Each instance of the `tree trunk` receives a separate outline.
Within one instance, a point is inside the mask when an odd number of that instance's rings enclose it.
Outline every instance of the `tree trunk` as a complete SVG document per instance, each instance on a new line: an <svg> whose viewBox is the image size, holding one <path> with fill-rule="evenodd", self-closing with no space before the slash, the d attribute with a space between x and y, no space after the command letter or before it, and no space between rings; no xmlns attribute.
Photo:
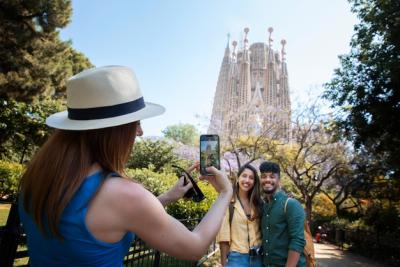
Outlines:
<svg viewBox="0 0 400 267"><path fill-rule="evenodd" d="M312 209L312 200L310 196L306 195L305 199L306 211L306 219L308 222L312 222L311 221L312 215L311 217Z"/></svg>
<svg viewBox="0 0 400 267"><path fill-rule="evenodd" d="M27 150L27 146L25 146L22 152L22 153L19 163L22 164L23 164L25 155Z"/></svg>

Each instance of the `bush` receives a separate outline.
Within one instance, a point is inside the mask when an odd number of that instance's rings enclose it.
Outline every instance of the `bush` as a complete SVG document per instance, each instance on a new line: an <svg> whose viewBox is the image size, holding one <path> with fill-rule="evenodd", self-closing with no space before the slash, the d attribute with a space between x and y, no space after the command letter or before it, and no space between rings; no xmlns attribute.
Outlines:
<svg viewBox="0 0 400 267"><path fill-rule="evenodd" d="M366 225L364 220L361 218L358 219L353 221L346 226L346 229L353 230L371 231L370 232L374 229L370 226Z"/></svg>
<svg viewBox="0 0 400 267"><path fill-rule="evenodd" d="M197 183L206 197L201 203L196 203L190 200L184 200L182 199L168 206L166 209L169 214L178 219L193 219L202 218L215 200L218 195L211 185L206 184L202 182ZM178 176L170 170L158 173L151 169L144 169L127 169L127 174L134 180L141 183L146 188L156 196L157 196L171 188L178 180Z"/></svg>
<svg viewBox="0 0 400 267"><path fill-rule="evenodd" d="M23 165L17 163L4 161L0 161L0 199L9 201L16 199L20 179L24 170Z"/></svg>
<svg viewBox="0 0 400 267"><path fill-rule="evenodd" d="M180 161L173 151L175 147L164 140L160 140L142 139L135 142L132 153L127 165L128 169L129 168L135 169L148 168L151 164L157 172L161 171L167 165L176 164Z"/></svg>
<svg viewBox="0 0 400 267"><path fill-rule="evenodd" d="M350 221L346 219L342 218L337 218L331 221L331 225L334 226L335 229L340 229L344 230L350 223Z"/></svg>
<svg viewBox="0 0 400 267"><path fill-rule="evenodd" d="M400 234L400 214L398 210L393 206L387 206L377 203L372 203L367 209L364 218L365 224L372 227L378 232L396 233Z"/></svg>

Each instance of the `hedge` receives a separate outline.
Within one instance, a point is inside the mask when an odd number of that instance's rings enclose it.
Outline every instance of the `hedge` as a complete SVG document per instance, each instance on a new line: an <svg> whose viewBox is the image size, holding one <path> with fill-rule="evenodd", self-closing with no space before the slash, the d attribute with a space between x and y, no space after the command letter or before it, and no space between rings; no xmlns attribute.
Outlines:
<svg viewBox="0 0 400 267"><path fill-rule="evenodd" d="M24 170L23 165L17 163L5 161L0 161L0 199L7 201L15 199L18 191L19 182Z"/></svg>
<svg viewBox="0 0 400 267"><path fill-rule="evenodd" d="M169 205L166 209L169 214L178 219L195 219L203 217L217 197L217 193L212 186L203 182L199 182L198 185L206 197L201 203L196 203L190 200L180 200L173 204ZM166 171L161 173L157 173L149 169L128 169L127 174L134 180L142 184L150 191L157 196L171 188L178 180L178 176L174 173Z"/></svg>

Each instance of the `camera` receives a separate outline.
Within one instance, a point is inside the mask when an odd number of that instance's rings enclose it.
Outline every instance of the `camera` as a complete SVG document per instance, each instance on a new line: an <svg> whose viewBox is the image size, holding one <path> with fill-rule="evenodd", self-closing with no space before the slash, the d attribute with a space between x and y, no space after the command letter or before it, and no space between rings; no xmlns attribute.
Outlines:
<svg viewBox="0 0 400 267"><path fill-rule="evenodd" d="M252 256L259 256L263 255L263 250L262 246L252 246L254 247L250 247L249 250L249 255Z"/></svg>

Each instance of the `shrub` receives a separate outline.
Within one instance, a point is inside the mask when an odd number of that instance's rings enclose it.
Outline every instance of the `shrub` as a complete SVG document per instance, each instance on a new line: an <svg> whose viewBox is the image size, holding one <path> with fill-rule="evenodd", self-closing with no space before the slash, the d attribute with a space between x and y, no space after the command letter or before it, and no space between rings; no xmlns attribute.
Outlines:
<svg viewBox="0 0 400 267"><path fill-rule="evenodd" d="M346 228L350 223L350 221L346 219L342 218L337 218L331 221L331 225L334 226L335 229L342 229L342 230Z"/></svg>
<svg viewBox="0 0 400 267"><path fill-rule="evenodd" d="M398 210L393 206L387 206L377 203L372 203L367 209L365 215L363 219L366 225L373 227L377 232L400 233L400 214Z"/></svg>
<svg viewBox="0 0 400 267"><path fill-rule="evenodd" d="M198 185L203 192L206 198L202 202L198 203L188 200L182 199L168 206L166 209L169 214L178 219L195 219L203 217L217 197L217 193L212 186L199 181ZM151 169L142 168L144 169L127 169L127 174L133 179L141 184L156 196L157 196L171 188L178 180L178 176L173 172L170 169L164 172L158 173Z"/></svg>
<svg viewBox="0 0 400 267"><path fill-rule="evenodd" d="M176 164L180 161L173 151L175 147L164 140L159 140L143 139L136 141L130 158L126 167L134 169L149 168L149 165L153 165L155 171L160 172L167 165Z"/></svg>
<svg viewBox="0 0 400 267"><path fill-rule="evenodd" d="M0 161L0 198L3 200L14 200L17 195L20 178L23 172L23 165L17 163L5 161Z"/></svg>

